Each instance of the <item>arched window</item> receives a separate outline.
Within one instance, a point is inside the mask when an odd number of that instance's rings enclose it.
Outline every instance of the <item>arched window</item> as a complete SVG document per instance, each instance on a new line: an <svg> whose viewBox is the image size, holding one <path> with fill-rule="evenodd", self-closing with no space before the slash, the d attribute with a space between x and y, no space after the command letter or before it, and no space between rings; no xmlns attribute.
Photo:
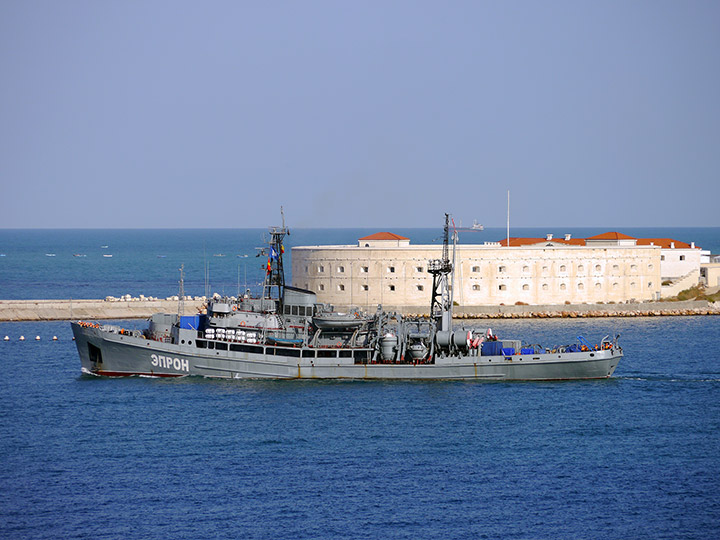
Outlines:
<svg viewBox="0 0 720 540"><path fill-rule="evenodd" d="M472 287L472 290L475 291L479 291L480 289L480 285L476 284L475 283Z"/></svg>
<svg viewBox="0 0 720 540"><path fill-rule="evenodd" d="M527 284L523 284L522 286L522 290L527 291L529 290L529 285Z"/></svg>

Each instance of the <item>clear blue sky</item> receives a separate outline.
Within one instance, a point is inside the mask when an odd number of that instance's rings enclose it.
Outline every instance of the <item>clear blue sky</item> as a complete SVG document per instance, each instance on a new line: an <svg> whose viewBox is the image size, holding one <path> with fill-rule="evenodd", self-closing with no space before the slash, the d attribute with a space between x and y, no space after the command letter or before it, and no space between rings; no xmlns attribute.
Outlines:
<svg viewBox="0 0 720 540"><path fill-rule="evenodd" d="M3 0L0 4L0 227L261 227L277 222L280 204L293 227L425 227L439 224L446 210L468 225L474 218L488 226L505 225L506 191L510 190L514 226L720 226L720 1L514 1L367 1L56 1Z"/></svg>

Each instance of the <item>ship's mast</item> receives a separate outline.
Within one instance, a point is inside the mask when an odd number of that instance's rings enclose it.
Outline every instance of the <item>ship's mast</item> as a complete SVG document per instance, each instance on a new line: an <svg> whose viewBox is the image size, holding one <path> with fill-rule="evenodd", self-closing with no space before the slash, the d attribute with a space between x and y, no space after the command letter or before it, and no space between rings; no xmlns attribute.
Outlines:
<svg viewBox="0 0 720 540"><path fill-rule="evenodd" d="M184 307L185 292L184 291L184 264L182 264L180 270L179 292L178 309L178 315L183 316L185 312Z"/></svg>
<svg viewBox="0 0 720 540"><path fill-rule="evenodd" d="M269 228L270 237L268 259L266 269L266 274L263 286L263 298L277 298L279 302L278 306L281 311L282 305L282 297L285 284L283 260L284 249L283 244L284 237L290 234L289 230L285 226L284 214L281 207L282 222L282 226L278 227L274 226Z"/></svg>
<svg viewBox="0 0 720 540"><path fill-rule="evenodd" d="M452 317L452 310L449 286L448 281L448 276L452 271L453 266L449 258L449 214L446 213L443 240L442 258L428 261L428 270L433 276L433 289L431 298L430 317L436 321L438 331L448 331L451 329Z"/></svg>

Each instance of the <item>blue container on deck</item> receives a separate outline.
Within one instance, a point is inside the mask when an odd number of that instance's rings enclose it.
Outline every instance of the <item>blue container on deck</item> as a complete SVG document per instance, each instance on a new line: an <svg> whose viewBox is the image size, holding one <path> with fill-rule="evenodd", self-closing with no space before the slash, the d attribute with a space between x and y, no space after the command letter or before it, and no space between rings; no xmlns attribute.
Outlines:
<svg viewBox="0 0 720 540"><path fill-rule="evenodd" d="M502 341L490 341L488 342L483 342L481 350L481 356L500 356L503 354L502 349Z"/></svg>
<svg viewBox="0 0 720 540"><path fill-rule="evenodd" d="M200 315L196 315L192 316L180 316L180 328L185 329L189 329L196 330L199 328L200 320Z"/></svg>
<svg viewBox="0 0 720 540"><path fill-rule="evenodd" d="M502 348L502 354L505 356L511 356L515 354L515 348L511 347L507 347L509 348Z"/></svg>
<svg viewBox="0 0 720 540"><path fill-rule="evenodd" d="M525 355L526 354L535 354L535 348L533 347L529 347L531 348L521 348L521 354Z"/></svg>

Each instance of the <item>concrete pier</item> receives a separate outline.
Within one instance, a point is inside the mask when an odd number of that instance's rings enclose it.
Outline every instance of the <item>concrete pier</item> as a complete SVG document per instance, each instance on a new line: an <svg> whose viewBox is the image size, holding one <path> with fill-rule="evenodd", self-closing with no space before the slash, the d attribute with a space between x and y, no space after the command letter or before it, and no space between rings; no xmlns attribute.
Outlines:
<svg viewBox="0 0 720 540"><path fill-rule="evenodd" d="M453 313L455 319L496 319L616 317L704 315L720 315L720 303L710 303L704 301L654 302L613 304L535 305L487 306L454 306ZM145 298L117 299L99 300L0 300L0 321L22 321L130 319L147 318L157 312L178 313L178 299L149 299ZM384 309L406 315L417 316L427 315L427 311L415 306L388 306ZM197 314L205 305L205 299L194 298L185 300L185 315ZM335 306L341 311L342 306Z"/></svg>
<svg viewBox="0 0 720 540"><path fill-rule="evenodd" d="M0 321L36 321L89 319L94 320L147 318L157 312L178 313L178 299L135 299L128 300L95 300L91 299L81 300L0 300ZM205 300L186 299L184 309L186 315L196 314L204 306Z"/></svg>

